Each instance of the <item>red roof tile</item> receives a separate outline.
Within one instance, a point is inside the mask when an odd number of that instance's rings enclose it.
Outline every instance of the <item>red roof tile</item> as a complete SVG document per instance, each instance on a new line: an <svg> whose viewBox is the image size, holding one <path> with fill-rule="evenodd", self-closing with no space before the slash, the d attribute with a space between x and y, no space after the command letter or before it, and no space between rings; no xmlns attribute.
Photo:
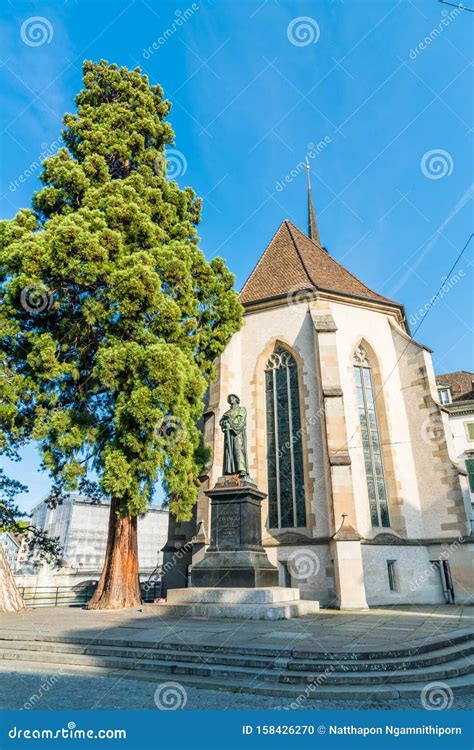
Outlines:
<svg viewBox="0 0 474 750"><path fill-rule="evenodd" d="M278 229L240 292L240 300L244 305L274 297L283 296L301 289L318 289L353 295L367 299L400 305L377 293L368 287L333 258L319 245L308 237L289 221L285 220Z"/></svg>
<svg viewBox="0 0 474 750"><path fill-rule="evenodd" d="M456 402L470 400L474 400L474 373L467 371L457 371L436 376L436 381L438 386L448 386L451 390L451 395L453 403Z"/></svg>

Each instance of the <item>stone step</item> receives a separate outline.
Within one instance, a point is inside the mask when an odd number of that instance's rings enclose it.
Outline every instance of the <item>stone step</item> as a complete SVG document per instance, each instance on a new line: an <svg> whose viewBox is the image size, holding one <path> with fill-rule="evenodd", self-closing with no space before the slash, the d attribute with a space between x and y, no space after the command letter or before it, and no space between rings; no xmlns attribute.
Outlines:
<svg viewBox="0 0 474 750"><path fill-rule="evenodd" d="M160 648L161 644L150 643L148 647L142 644L138 647L99 645L88 643L71 643L36 641L23 641L17 640L0 641L0 651L9 651L13 650L93 655L98 656L116 656L125 658L173 661L184 661L261 669L270 669L287 670L297 673L323 673L327 670L333 673L344 673L374 672L378 673L416 669L424 669L430 666L448 663L456 659L474 654L474 643L452 646L433 652L426 657L417 655L402 660L393 658L373 660L354 660L350 662L338 659L336 654L329 660L301 660L266 655L211 653L196 647L194 651L180 649L180 644L174 645L174 650Z"/></svg>
<svg viewBox="0 0 474 750"><path fill-rule="evenodd" d="M303 685L314 682L322 681L326 684L343 684L347 685L358 684L381 684L389 682L397 684L401 683L418 682L421 675L426 682L437 681L444 681L448 678L474 673L474 661L467 657L457 659L441 665L432 665L421 670L416 668L402 669L395 668L381 671L368 671L348 672L332 671L330 666L324 671L316 671L312 673L304 672L297 672L288 670L280 674L279 681Z"/></svg>
<svg viewBox="0 0 474 750"><path fill-rule="evenodd" d="M417 654L403 658L393 657L361 660L355 659L350 661L346 659L339 659L337 654L333 655L331 659L324 660L300 659L288 659L288 669L298 672L322 671L333 664L337 671L346 672L373 671L377 672L382 671L417 669L423 669L430 666L447 663L457 658L471 656L474 652L474 643L454 645L424 654Z"/></svg>
<svg viewBox="0 0 474 750"><path fill-rule="evenodd" d="M319 602L307 600L294 600L294 601L275 603L238 604L201 603L160 604L158 614L171 616L212 619L217 618L233 619L272 620L272 621L312 615L319 611Z"/></svg>
<svg viewBox="0 0 474 750"><path fill-rule="evenodd" d="M299 685L301 689L312 683L318 684L322 681L326 685L375 685L390 682L394 684L416 682L420 680L420 672L416 669L386 671L382 672L342 672L332 671L330 664L326 670L312 673L298 672L285 669L275 669L273 665L261 668L196 661L186 661L184 654L177 660L150 659L146 652L139 659L135 653L130 657L119 656L115 654L76 653L51 651L37 651L4 649L0 651L0 659L34 662L35 661L58 665L71 664L133 670L138 669L176 674L193 674L205 677L229 677L233 679L241 679L277 682L295 685ZM468 658L460 658L442 666L436 665L423 669L423 677L424 681L440 681L474 672L474 662Z"/></svg>
<svg viewBox="0 0 474 750"><path fill-rule="evenodd" d="M70 636L50 635L42 633L35 635L29 632L13 631L0 631L0 647L6 643L20 641L31 643L52 643L115 646L135 648L150 648L184 652L197 650L204 653L269 657L293 659L300 661L307 659L314 661L334 660L351 663L356 661L398 659L402 659L423 654L429 654L461 644L474 643L474 634L471 629L456 633L449 633L403 649L386 650L361 648L356 644L346 650L335 652L306 648L288 648L276 647L263 644L258 646L203 643L195 644L169 641L149 642L142 640L121 638L89 636Z"/></svg>
<svg viewBox="0 0 474 750"><path fill-rule="evenodd" d="M186 604L237 604L241 605L291 603L300 601L300 592L298 588L282 587L272 587L252 589L246 588L207 588L201 587L191 588L170 589L167 593L167 605ZM164 605L158 605L160 608Z"/></svg>
<svg viewBox="0 0 474 750"><path fill-rule="evenodd" d="M179 676L179 682L183 685L200 689L219 690L226 692L258 694L282 698L282 706L299 707L304 708L307 701L311 704L317 700L352 701L357 700L371 702L388 701L392 702L402 699L416 699L421 701L421 695L427 684L426 680L415 683L394 685L388 684L371 686L361 685L353 685L349 687L320 685L314 690L307 689L303 691L301 687L289 684L273 684L263 681L250 683L246 680L207 678L205 684L200 676L185 674ZM138 669L134 670L111 669L103 666L79 665L69 664L61 667L61 675L106 677L144 681L156 683L158 677L152 672ZM447 687L455 696L474 692L474 676L470 674L461 677L447 678L444 682ZM47 662L25 662L21 662L21 672L26 672L44 675L51 674L51 664ZM19 664L14 660L0 660L0 672L19 672ZM168 677L176 679L174 674L168 672ZM166 677L160 677L164 682Z"/></svg>
<svg viewBox="0 0 474 750"><path fill-rule="evenodd" d="M9 643L1 641L0 656L4 651L4 656L8 659L8 652L20 650L26 652L74 654L79 654L99 656L116 656L138 660L145 657L149 660L182 661L196 662L202 664L220 664L238 667L240 666L261 669L279 668L278 660L273 657L261 656L263 657L222 654L213 654L208 652L192 651L181 652L155 648L155 644L150 644L150 648L143 647L139 648L130 648L119 646L100 646L90 645L43 643L39 642L33 643L17 641Z"/></svg>

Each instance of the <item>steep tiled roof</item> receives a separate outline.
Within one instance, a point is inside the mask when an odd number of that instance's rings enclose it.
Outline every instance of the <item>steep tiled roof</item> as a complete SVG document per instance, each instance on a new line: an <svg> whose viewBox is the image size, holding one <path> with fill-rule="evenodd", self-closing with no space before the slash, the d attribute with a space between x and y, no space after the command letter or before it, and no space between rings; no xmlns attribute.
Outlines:
<svg viewBox="0 0 474 750"><path fill-rule="evenodd" d="M333 291L339 293L353 295L371 300L400 305L373 291L328 254L320 245L310 239L289 221L285 219L278 229L240 292L240 299L243 304L247 304L293 293L300 289L317 289Z"/></svg>
<svg viewBox="0 0 474 750"><path fill-rule="evenodd" d="M436 376L436 381L439 386L449 386L451 390L452 401L455 402L470 400L474 400L474 373L467 371L454 371L456 372L447 373Z"/></svg>

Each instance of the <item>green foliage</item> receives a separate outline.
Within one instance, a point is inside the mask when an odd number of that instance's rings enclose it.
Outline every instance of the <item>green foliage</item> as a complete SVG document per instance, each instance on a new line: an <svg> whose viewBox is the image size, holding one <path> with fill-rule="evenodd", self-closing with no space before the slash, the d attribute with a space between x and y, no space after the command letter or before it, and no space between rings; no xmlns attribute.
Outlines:
<svg viewBox="0 0 474 750"><path fill-rule="evenodd" d="M202 411L202 397L213 372L213 363L241 323L241 307L233 288L233 278L220 257L207 262L198 245L196 229L201 206L193 191L167 179L165 145L173 143L173 131L165 119L170 107L159 86L152 86L138 68L132 71L102 62L84 64L84 88L76 98L77 114L66 114L63 137L66 147L44 162L43 187L33 196L34 211L23 210L12 220L1 223L0 266L0 361L5 373L0 379L0 449L32 438L40 442L44 466L55 479L55 492L72 491L91 469L96 470L103 493L119 500L121 512L136 515L146 511L156 479L162 473L169 495L171 511L181 520L189 517L197 495L196 484L203 460L197 423Z"/></svg>

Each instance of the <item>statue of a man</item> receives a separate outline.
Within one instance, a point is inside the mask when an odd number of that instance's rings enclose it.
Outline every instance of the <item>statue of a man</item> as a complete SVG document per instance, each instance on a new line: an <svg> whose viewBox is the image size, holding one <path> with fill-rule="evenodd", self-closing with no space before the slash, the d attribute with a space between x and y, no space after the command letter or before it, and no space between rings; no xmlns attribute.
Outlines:
<svg viewBox="0 0 474 750"><path fill-rule="evenodd" d="M230 409L225 412L220 421L220 426L224 434L224 450L223 475L233 475L237 474L242 478L248 477L247 445L246 432L246 409L240 406L240 398L234 394L230 394L227 400L230 405Z"/></svg>

